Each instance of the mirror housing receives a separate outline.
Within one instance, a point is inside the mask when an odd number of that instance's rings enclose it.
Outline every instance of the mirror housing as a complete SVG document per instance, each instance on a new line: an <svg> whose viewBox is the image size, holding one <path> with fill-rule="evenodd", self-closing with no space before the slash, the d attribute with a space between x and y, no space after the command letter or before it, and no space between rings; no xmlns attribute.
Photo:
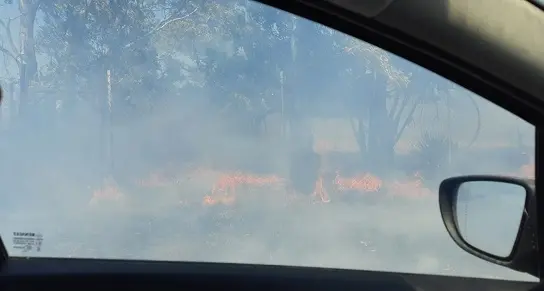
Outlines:
<svg viewBox="0 0 544 291"><path fill-rule="evenodd" d="M458 246L465 251L479 258L492 263L506 267L510 269L526 273L539 277L539 271L536 229L536 204L535 185L534 180L492 175L469 175L449 178L442 181L439 187L439 203L442 219L449 235ZM483 249L478 248L469 243L462 233L459 224L459 219L456 212L459 192L462 185L468 183L476 183L478 182L487 183L492 182L509 186L518 186L525 190L525 201L515 238L510 253L504 256L497 255ZM497 193L485 193L484 195L492 196Z"/></svg>

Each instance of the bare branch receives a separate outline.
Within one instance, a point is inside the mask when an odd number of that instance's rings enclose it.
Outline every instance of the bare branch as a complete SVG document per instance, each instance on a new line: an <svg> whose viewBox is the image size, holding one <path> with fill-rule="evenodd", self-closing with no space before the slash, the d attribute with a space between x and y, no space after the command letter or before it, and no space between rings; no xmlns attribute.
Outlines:
<svg viewBox="0 0 544 291"><path fill-rule="evenodd" d="M132 42L126 45L125 44L125 48L128 48L135 44L137 41L141 39L151 35L159 31L168 25L176 21L179 21L184 19L195 13L198 9L198 7L194 7L196 8L191 12L181 17L179 17L167 19L157 26L157 27L135 41Z"/></svg>
<svg viewBox="0 0 544 291"><path fill-rule="evenodd" d="M3 27L5 31L10 45L13 52L19 52L19 50L15 44L12 33L11 28L11 23L12 21L17 19L23 15L19 15L19 16L13 18L9 18L7 21L7 23L4 23L1 19L0 22L0 26L2 26Z"/></svg>
<svg viewBox="0 0 544 291"><path fill-rule="evenodd" d="M0 47L0 52L7 56L11 58L16 62L17 66L20 66L20 63L17 57L8 50L1 46Z"/></svg>

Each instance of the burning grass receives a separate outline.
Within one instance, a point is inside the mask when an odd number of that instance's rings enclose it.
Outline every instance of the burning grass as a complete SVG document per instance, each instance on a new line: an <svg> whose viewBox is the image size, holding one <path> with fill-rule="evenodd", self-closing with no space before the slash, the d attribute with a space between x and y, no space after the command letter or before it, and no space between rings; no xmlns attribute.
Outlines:
<svg viewBox="0 0 544 291"><path fill-rule="evenodd" d="M254 200L281 200L291 203L304 200L303 197L308 197L310 202L319 203L341 202L347 197L364 200L365 196L378 197L382 196L393 197L416 198L431 196L431 191L423 185L421 177L417 175L408 179L385 181L370 173L363 173L352 176L342 176L340 171L335 171L334 179L328 175L322 175L316 180L313 193L295 193L292 189L288 180L277 175L261 175L239 171L221 172L210 169L197 168L193 170L176 175L167 176L157 172L152 173L146 178L137 180L135 185L141 190L158 194L167 189L171 192L179 192L179 204L195 207L208 207L216 205L223 205L232 206L247 199ZM129 198L109 179L102 189L96 190L91 197L90 205L96 205L101 202L119 203ZM200 189L201 193L184 194L187 187L208 183L208 191ZM262 197L266 195L274 197Z"/></svg>
<svg viewBox="0 0 544 291"><path fill-rule="evenodd" d="M420 174L416 172L413 176L402 179L384 180L371 173L362 173L350 176L343 176L340 171L336 170L333 175L322 174L316 181L313 193L297 193L293 191L289 181L283 177L271 174L263 175L240 171L225 172L200 167L186 170L174 175L168 175L163 172L151 172L148 177L136 180L130 191L123 190L111 179L105 180L102 188L94 191L89 202L90 206L95 207L113 204L133 207L138 199L147 201L140 205L145 208L150 208L150 195L160 201L168 195L169 199L163 207L178 207L207 208L220 205L232 207L238 204L246 204L244 200L259 203L259 201L266 204L275 203L279 205L296 205L302 203L322 204L347 202L351 203L362 202L367 203L398 199L409 200L428 199L436 195L435 191L426 186ZM534 164L528 164L521 167L514 175L527 178L534 178Z"/></svg>
<svg viewBox="0 0 544 291"><path fill-rule="evenodd" d="M96 256L114 258L183 260L298 265L383 270L435 272L439 269L458 274L469 258L457 262L455 249L442 227L436 201L436 195L418 174L400 179L383 179L369 172L347 176L338 171L323 176L317 181L314 193L293 193L289 191L289 181L279 175L261 175L239 171L227 172L204 168L194 168L175 174L167 174L158 170L147 177L133 182L132 188L106 181L103 188L93 194L90 204L96 213L80 232L86 239L74 239L74 248L78 243L85 245L73 251L76 257ZM128 211L118 212L114 204L118 204ZM446 258L441 249L453 255ZM452 264L456 271L447 271ZM428 241L439 242L429 246ZM320 191L327 192L324 197Z"/></svg>

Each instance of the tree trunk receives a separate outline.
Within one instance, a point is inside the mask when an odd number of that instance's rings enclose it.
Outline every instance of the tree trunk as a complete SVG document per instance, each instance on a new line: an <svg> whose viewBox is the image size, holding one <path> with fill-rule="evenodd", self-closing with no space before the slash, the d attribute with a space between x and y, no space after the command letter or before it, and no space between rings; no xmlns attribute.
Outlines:
<svg viewBox="0 0 544 291"><path fill-rule="evenodd" d="M372 170L384 174L388 171L387 167L394 162L394 149L396 132L396 128L393 127L387 110L386 97L384 94L387 83L386 76L379 74L375 74L372 93L369 102L369 115L368 138L368 152L367 159L371 161Z"/></svg>
<svg viewBox="0 0 544 291"><path fill-rule="evenodd" d="M367 134L365 127L364 129L364 124L367 114L360 113L353 118L350 115L350 121L359 149L360 154L363 158L367 156L368 151L368 147ZM363 111L367 111L367 107L360 110Z"/></svg>
<svg viewBox="0 0 544 291"><path fill-rule="evenodd" d="M19 10L21 14L20 21L20 47L21 63L19 69L20 76L19 77L20 93L19 98L20 110L19 114L24 117L29 100L29 93L28 93L30 82L34 77L37 71L37 64L35 52L34 33L34 24L38 6L39 0L19 0Z"/></svg>

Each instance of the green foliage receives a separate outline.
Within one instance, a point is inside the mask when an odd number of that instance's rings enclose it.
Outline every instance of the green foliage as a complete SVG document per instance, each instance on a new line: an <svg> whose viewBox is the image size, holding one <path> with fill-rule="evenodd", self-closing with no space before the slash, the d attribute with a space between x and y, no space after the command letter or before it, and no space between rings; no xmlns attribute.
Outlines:
<svg viewBox="0 0 544 291"><path fill-rule="evenodd" d="M140 116L158 106L167 98L182 98L187 87L198 88L200 97L216 108L216 114L227 115L239 123L249 123L267 112L285 110L285 118L291 122L297 116L323 114L315 103L340 104L349 110L360 126L356 135L361 145L366 139L369 148L387 148L391 153L394 145L410 122L414 111L419 105L441 101L451 89L438 80L430 83L410 63L383 50L312 22L254 2L243 0L204 1L144 0L49 0L25 0L39 1L39 21L35 22L35 41L37 52L42 55L38 81L32 84L34 91L48 91L62 97L65 108L82 101L96 105L97 110L106 110L106 71L110 70L116 119ZM370 140L382 140L381 144L371 145ZM340 93L330 88L342 88ZM324 106L326 111L335 106Z"/></svg>
<svg viewBox="0 0 544 291"><path fill-rule="evenodd" d="M136 108L140 110L148 110L144 96L161 96L166 89L160 81L163 76L162 72L158 73L160 66L157 53L148 36L153 24L154 13L144 1L77 1L54 0L43 4L41 8L44 15L44 24L37 28L37 43L39 51L49 56L49 61L43 65L42 79L54 82L50 87L55 87L57 92L72 95L77 94L80 99L92 100L100 96L106 98L106 71L111 69L112 92L118 103L123 102L128 106L118 106L119 109Z"/></svg>
<svg viewBox="0 0 544 291"><path fill-rule="evenodd" d="M145 1L141 0L115 1L52 0L43 2L40 7L44 24L37 27L36 42L39 52L48 56L48 62L41 64L41 82L48 83L46 87L77 93L83 99L95 99L96 91L89 88L104 88L105 70L111 69L116 99L129 101L129 106L145 101L138 98L138 92L146 92L140 95L153 96L153 100L146 100L151 104L159 101L157 97L178 91L170 84L189 81L212 91L213 101L220 108L243 101L255 107L263 99L277 108L280 83L280 72L284 72L287 88L314 88L315 92L292 92L296 95L313 96L324 88L308 84L327 86L327 82L315 83L316 78L335 82L342 77L338 68L320 65L324 62L345 65L349 64L352 57L343 51L348 44L357 44L359 50L366 53L365 60L373 69L392 76L395 82L406 83L407 79L390 64L386 53L316 24L262 5L238 0L214 1L173 1L167 0ZM180 53L190 56L197 67L181 63L174 56ZM294 78L300 85L288 84ZM310 77L301 71L313 71Z"/></svg>

